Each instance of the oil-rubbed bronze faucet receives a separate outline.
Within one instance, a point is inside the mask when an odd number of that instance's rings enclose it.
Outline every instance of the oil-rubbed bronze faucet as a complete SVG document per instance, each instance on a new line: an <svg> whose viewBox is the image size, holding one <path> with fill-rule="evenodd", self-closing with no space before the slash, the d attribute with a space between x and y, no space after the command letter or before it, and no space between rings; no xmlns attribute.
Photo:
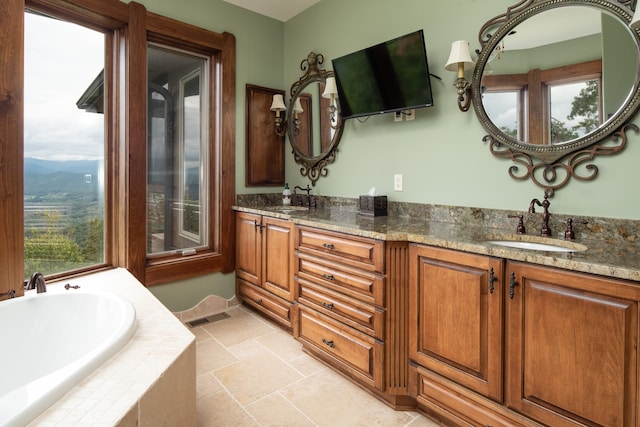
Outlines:
<svg viewBox="0 0 640 427"><path fill-rule="evenodd" d="M310 194L311 189L307 183L306 189L299 186L295 186L294 189L294 195L297 194L295 189L299 189L303 191L306 191L307 201L307 208L311 210L312 204L312 197ZM302 200L300 196L298 203L300 207L301 205L302 207Z"/></svg>
<svg viewBox="0 0 640 427"><path fill-rule="evenodd" d="M551 230L549 227L549 217L550 215L548 210L550 205L546 194L542 203L536 197L531 201L528 212L531 213L535 213L535 205L543 207L543 224L541 230L541 236L546 237L550 237L552 234Z"/></svg>
<svg viewBox="0 0 640 427"><path fill-rule="evenodd" d="M42 293L47 291L44 276L42 273L37 272L33 273L31 277L23 289L27 290L31 290L36 289L38 293Z"/></svg>

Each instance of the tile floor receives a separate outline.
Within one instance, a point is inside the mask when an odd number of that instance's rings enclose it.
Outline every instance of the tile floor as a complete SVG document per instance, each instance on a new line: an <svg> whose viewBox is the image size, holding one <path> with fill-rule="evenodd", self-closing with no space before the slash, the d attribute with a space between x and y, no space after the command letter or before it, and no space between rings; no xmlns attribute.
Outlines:
<svg viewBox="0 0 640 427"><path fill-rule="evenodd" d="M333 427L348 426L394 426L433 427L438 425L417 412L393 410L301 350L301 344L290 335L268 320L241 305L228 310L229 318L191 328L196 337L197 403L198 427L219 426L329 426Z"/></svg>

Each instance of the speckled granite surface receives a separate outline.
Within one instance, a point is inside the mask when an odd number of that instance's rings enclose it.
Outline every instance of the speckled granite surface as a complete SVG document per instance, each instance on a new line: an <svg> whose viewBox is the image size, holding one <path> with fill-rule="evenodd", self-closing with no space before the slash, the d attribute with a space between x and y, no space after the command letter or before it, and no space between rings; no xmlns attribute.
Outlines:
<svg viewBox="0 0 640 427"><path fill-rule="evenodd" d="M291 210L283 210L278 194L238 195L236 210L263 214L287 219L294 223L383 240L412 242L578 271L640 282L640 221L593 217L574 217L575 244L584 245L588 249L574 252L550 252L508 248L489 243L488 240L516 239L567 246L572 244L563 239L568 216L551 212L550 227L553 232L553 238L538 238L542 220L541 213L530 214L525 212L390 202L388 216L372 217L360 215L357 211L357 199L319 197L315 199L316 209L302 210L296 206ZM527 236L515 236L517 219L510 219L507 215L523 215Z"/></svg>

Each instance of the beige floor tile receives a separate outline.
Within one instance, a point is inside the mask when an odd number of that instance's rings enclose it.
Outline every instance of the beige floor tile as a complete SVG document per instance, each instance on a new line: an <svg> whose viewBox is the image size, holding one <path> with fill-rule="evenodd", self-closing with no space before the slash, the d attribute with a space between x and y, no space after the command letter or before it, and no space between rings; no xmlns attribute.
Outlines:
<svg viewBox="0 0 640 427"><path fill-rule="evenodd" d="M261 426L277 427L313 427L314 425L305 415L287 401L278 393L274 393L263 398L245 407L246 410L253 415L253 416Z"/></svg>
<svg viewBox="0 0 640 427"><path fill-rule="evenodd" d="M415 420L409 423L406 427L439 427L442 425L421 414L417 414Z"/></svg>
<svg viewBox="0 0 640 427"><path fill-rule="evenodd" d="M238 362L214 372L215 376L220 382L242 405L246 405L274 392L279 389L300 380L302 376L271 353L266 352Z"/></svg>
<svg viewBox="0 0 640 427"><path fill-rule="evenodd" d="M288 333L250 310L240 306L228 310L231 318L193 328L197 340L196 351L198 427L234 426L289 427L323 426L340 427L372 426L397 427L436 427L440 425L415 412L394 411L390 408L321 362L302 351L301 344Z"/></svg>
<svg viewBox="0 0 640 427"><path fill-rule="evenodd" d="M196 342L204 341L212 338L211 337L202 327L193 327L195 328L190 328L190 331L194 334L196 338Z"/></svg>
<svg viewBox="0 0 640 427"><path fill-rule="evenodd" d="M256 339L259 342L268 348L284 361L290 361L299 357L302 351L302 345L297 341L288 333L279 329L275 333L262 336Z"/></svg>
<svg viewBox="0 0 640 427"><path fill-rule="evenodd" d="M211 372L207 372L197 376L196 381L196 399L202 398L222 390L223 388L219 381L215 378Z"/></svg>
<svg viewBox="0 0 640 427"><path fill-rule="evenodd" d="M196 403L197 409L197 427L231 426L242 427L248 427L259 426L246 410L225 391L221 391L204 398L198 399Z"/></svg>
<svg viewBox="0 0 640 427"><path fill-rule="evenodd" d="M294 359L289 361L288 364L299 372L304 376L310 376L315 374L321 371L329 369L326 365L314 358L305 353L301 352L298 357Z"/></svg>
<svg viewBox="0 0 640 427"><path fill-rule="evenodd" d="M214 340L210 338L209 340L198 342L196 344L196 375L200 375L233 363L237 361L237 358L224 347Z"/></svg>
<svg viewBox="0 0 640 427"><path fill-rule="evenodd" d="M230 346L238 344L244 341L259 337L274 332L275 328L247 312L244 308L233 308L227 311L230 316L229 318L202 326L208 333L225 346Z"/></svg>
<svg viewBox="0 0 640 427"><path fill-rule="evenodd" d="M329 371L316 374L302 381L285 388L281 392L285 398L291 402L319 426L335 427L376 426L403 426L412 421L414 417L402 411L394 411L375 398L359 388L355 388L350 382L334 373Z"/></svg>

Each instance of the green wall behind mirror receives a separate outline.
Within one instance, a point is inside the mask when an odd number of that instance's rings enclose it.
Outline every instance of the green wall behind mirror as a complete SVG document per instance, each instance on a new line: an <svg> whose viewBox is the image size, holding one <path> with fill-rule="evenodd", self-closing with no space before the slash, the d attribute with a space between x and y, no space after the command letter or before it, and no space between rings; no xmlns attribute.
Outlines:
<svg viewBox="0 0 640 427"><path fill-rule="evenodd" d="M488 19L505 12L516 0L451 0L444 2L409 0L394 2L383 0L323 0L301 14L284 23L252 13L219 0L142 0L143 4L151 11L221 32L228 31L235 34L237 40L236 187L238 193L260 193L278 191L272 187L244 187L244 149L244 87L248 83L287 90L300 76L300 62L311 50L325 55L326 69L331 69L331 59L419 29L424 31L430 71L443 79L432 79L435 107L416 110L415 121L395 123L391 114L372 117L364 123L354 119L346 122L336 161L330 168L328 176L320 179L313 190L314 194L356 198L375 186L379 194L386 194L390 201L398 201L525 211L531 198L542 197L542 190L530 182L515 181L508 176L507 170L511 163L493 157L482 139L485 133L472 110L463 113L458 110L453 82L456 74L444 70L452 40L468 39L472 50L478 48L478 30ZM598 158L599 178L587 183L572 181L552 198L551 213L640 219L640 166L640 136L630 132L627 150L616 156ZM149 288L171 309L182 310L198 302L210 292L227 297L233 294L233 275L214 274L199 279ZM306 186L308 181L302 177L287 145L286 154L286 179L292 187L296 185ZM393 192L393 174L404 175L404 192Z"/></svg>

